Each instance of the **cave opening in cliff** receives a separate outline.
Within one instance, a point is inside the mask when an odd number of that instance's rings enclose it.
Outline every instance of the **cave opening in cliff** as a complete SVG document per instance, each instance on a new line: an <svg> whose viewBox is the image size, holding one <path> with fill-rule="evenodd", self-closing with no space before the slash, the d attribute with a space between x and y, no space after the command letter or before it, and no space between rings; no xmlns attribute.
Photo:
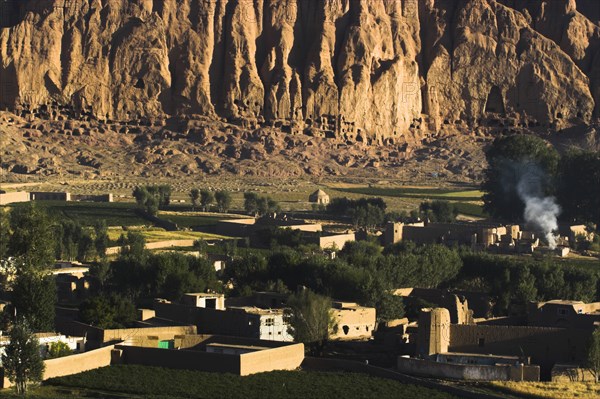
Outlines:
<svg viewBox="0 0 600 399"><path fill-rule="evenodd" d="M490 91L487 98L485 109L485 113L505 114L505 110L503 97L499 87L497 86L493 86Z"/></svg>

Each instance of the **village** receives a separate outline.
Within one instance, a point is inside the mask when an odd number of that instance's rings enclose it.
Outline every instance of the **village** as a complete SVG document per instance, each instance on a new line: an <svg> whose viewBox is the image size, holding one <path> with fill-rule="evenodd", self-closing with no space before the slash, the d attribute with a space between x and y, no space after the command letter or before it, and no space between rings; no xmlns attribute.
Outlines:
<svg viewBox="0 0 600 399"><path fill-rule="evenodd" d="M341 298L328 299L325 333L317 347L309 340L303 344L293 332L299 328L291 320L299 308L290 306L292 292L284 290L240 290L228 269L240 267L240 258L256 262L252 256L232 252L214 253L202 249L228 242L242 242L249 248L271 248L277 239L299 239L299 244L310 247L310 256L334 262L354 245L364 243L386 249L410 244L420 246L441 245L448 248L464 248L475 253L531 259L559 259L568 257L578 241L594 241L594 235L583 225L560 224L556 232L556 245L550 249L540 233L518 224L508 225L486 221L433 222L429 220L388 221L377 228L325 228L331 222L293 217L273 210L257 216L253 211L244 217L217 220L211 230L223 239L210 243L191 239L146 243L143 252L178 253L202 259L227 289L184 293L177 299L153 297L136 310L136 316L117 328L83 322L81 304L94 295L98 281L89 263L72 260L58 260L49 271L56 285L57 299L53 330L36 333L45 363L44 380L112 365L129 364L247 375L277 370L347 370L379 375L389 372L389 378L411 382L411 378L444 379L460 381L595 381L595 371L588 367L589 341L600 324L600 303L554 298L544 301L522 301L510 304L505 312L498 312L497 298L489 292L448 287L394 286L388 290L392 297L401 301L406 312L402 318L384 317L377 313L384 308ZM0 194L0 205L65 202L112 203L114 195L74 195L67 192L10 192ZM119 260L132 255L134 242L125 242L117 247L106 247L104 256ZM307 198L313 209L328 207L332 201L320 188ZM49 358L56 346L66 347L67 356ZM9 283L11 278L5 261L3 268L4 279ZM169 222L152 219L159 225L169 227ZM461 390L451 386L442 388L455 393ZM5 301L1 307L8 310L11 304ZM5 377L3 388L12 384ZM1 345L5 347L9 342L4 338Z"/></svg>

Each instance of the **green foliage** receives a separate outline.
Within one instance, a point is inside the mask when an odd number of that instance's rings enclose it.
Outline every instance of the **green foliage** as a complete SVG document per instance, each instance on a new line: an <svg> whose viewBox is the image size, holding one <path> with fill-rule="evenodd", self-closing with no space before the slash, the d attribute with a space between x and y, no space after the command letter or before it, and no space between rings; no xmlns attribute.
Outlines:
<svg viewBox="0 0 600 399"><path fill-rule="evenodd" d="M110 277L110 265L109 261L104 257L101 261L93 263L90 266L88 274L93 283L93 287L97 288L99 291L103 291L106 284Z"/></svg>
<svg viewBox="0 0 600 399"><path fill-rule="evenodd" d="M110 264L109 278L105 285L110 287L114 292L126 295L135 300L146 298L162 297L172 300L179 300L185 292L203 292L209 289L217 291L222 289L216 277L216 272L208 260L173 252L154 254L146 254L140 257L130 255L122 256Z"/></svg>
<svg viewBox="0 0 600 399"><path fill-rule="evenodd" d="M427 219L433 222L447 223L454 222L459 212L453 203L446 201L435 200L431 202L425 202L421 203L420 208L421 217L424 219Z"/></svg>
<svg viewBox="0 0 600 399"><path fill-rule="evenodd" d="M388 255L386 259L389 264L386 269L389 273L387 278L396 284L396 288L401 287L411 287L434 288L439 286L451 280L457 276L461 269L462 263L461 259L456 250L445 246L436 244L420 246L415 246L414 244L401 242L385 248L384 254Z"/></svg>
<svg viewBox="0 0 600 399"><path fill-rule="evenodd" d="M206 189L204 189L200 191L200 203L204 212L208 210L210 205L215 201L215 195L210 191Z"/></svg>
<svg viewBox="0 0 600 399"><path fill-rule="evenodd" d="M55 280L52 275L43 274L32 271L19 272L13 284L13 290L11 296L12 305L16 308L17 320L26 320L30 328L37 332L43 332L54 331L54 321L56 298L56 289Z"/></svg>
<svg viewBox="0 0 600 399"><path fill-rule="evenodd" d="M600 382L600 327L596 327L590 339L588 347L587 365L590 370L593 374L595 378L596 383Z"/></svg>
<svg viewBox="0 0 600 399"><path fill-rule="evenodd" d="M558 199L562 207L564 216L570 220L578 221L583 223L592 222L596 224L600 229L600 152L578 151L573 151L564 155L560 161Z"/></svg>
<svg viewBox="0 0 600 399"><path fill-rule="evenodd" d="M73 353L70 347L66 343L61 341L50 343L47 354L47 358L51 359L58 358L71 355Z"/></svg>
<svg viewBox="0 0 600 399"><path fill-rule="evenodd" d="M251 253L246 256L236 258L233 262L226 267L224 273L224 277L226 281L232 281L234 286L233 295L239 295L246 294L253 291L262 290L264 282L268 281L269 277L269 271L267 267L267 260L261 255L255 253Z"/></svg>
<svg viewBox="0 0 600 399"><path fill-rule="evenodd" d="M21 258L25 267L39 270L44 269L52 265L55 259L54 252L55 245L53 228L49 217L45 211L32 203L25 207L13 208L10 213L10 226L12 233L8 242L8 255Z"/></svg>
<svg viewBox="0 0 600 399"><path fill-rule="evenodd" d="M128 326L136 319L137 313L135 305L130 300L118 295L114 294L112 295L92 296L84 301L80 307L80 317L82 322L101 328L124 328Z"/></svg>
<svg viewBox="0 0 600 399"><path fill-rule="evenodd" d="M0 259L5 259L8 255L9 247L10 231L9 220L8 215L4 208L0 208Z"/></svg>
<svg viewBox="0 0 600 399"><path fill-rule="evenodd" d="M127 236L123 235L119 238L118 243L121 247L121 257L128 257L136 259L144 259L147 254L145 247L146 242L144 237L141 233L133 231L128 231Z"/></svg>
<svg viewBox="0 0 600 399"><path fill-rule="evenodd" d="M366 204L365 206L361 206L353 209L351 213L353 223L355 227L364 227L368 229L372 229L383 224L385 213L381 207L370 204Z"/></svg>
<svg viewBox="0 0 600 399"><path fill-rule="evenodd" d="M97 254L103 259L106 255L106 250L108 247L109 241L108 230L106 224L103 220L100 220L95 223L94 228L95 237L94 240L94 246Z"/></svg>
<svg viewBox="0 0 600 399"><path fill-rule="evenodd" d="M244 195L244 207L245 211L256 216L263 216L270 213L274 213L279 211L280 207L278 203L269 196L260 196L253 192L245 192Z"/></svg>
<svg viewBox="0 0 600 399"><path fill-rule="evenodd" d="M385 291L380 297L378 302L375 305L377 312L377 320L385 322L401 318L405 316L405 311L403 301L401 297L394 295L388 291Z"/></svg>
<svg viewBox="0 0 600 399"><path fill-rule="evenodd" d="M133 191L133 195L140 209L151 215L156 215L159 209L163 209L170 204L171 188L169 185L149 185L145 186L138 186Z"/></svg>
<svg viewBox="0 0 600 399"><path fill-rule="evenodd" d="M190 192L190 197L192 204L192 208L194 211L197 206L198 206L200 198L200 192L197 188L193 188Z"/></svg>
<svg viewBox="0 0 600 399"><path fill-rule="evenodd" d="M488 167L485 171L484 181L481 188L485 193L483 197L485 210L496 218L513 221L522 219L525 206L518 193L518 185L524 175L535 170L539 181L540 195L547 196L554 193L554 181L558 168L559 156L555 149L542 139L531 135L514 135L496 139L486 153Z"/></svg>
<svg viewBox="0 0 600 399"><path fill-rule="evenodd" d="M387 206L385 202L382 198L362 198L357 200L353 200L346 198L334 198L327 206L327 212L331 214L340 215L344 215L352 218L353 224L358 227L372 228L376 226L380 225L384 222L385 212Z"/></svg>
<svg viewBox="0 0 600 399"><path fill-rule="evenodd" d="M232 198L230 193L226 191L222 190L216 192L214 197L217 205L218 210L223 213L228 211L231 205Z"/></svg>
<svg viewBox="0 0 600 399"><path fill-rule="evenodd" d="M45 201L34 204L42 209L54 220L71 220L76 221L83 226L92 227L99 221L103 221L109 226L132 226L143 225L147 223L145 219L136 214L130 203L119 202L105 203L77 202L53 201ZM17 203L10 205L10 209L28 208L31 203Z"/></svg>
<svg viewBox="0 0 600 399"><path fill-rule="evenodd" d="M599 279L597 270L576 268L567 263L556 262L552 259L546 259L539 261L529 259L505 257L482 254L465 253L462 257L463 261L463 267L453 284L461 285L463 281L472 281L480 278L482 284L492 296L496 298L495 314L508 314L510 306L525 306L529 300L545 301L559 298L570 300L580 300L586 302L592 302L598 298L597 288Z"/></svg>
<svg viewBox="0 0 600 399"><path fill-rule="evenodd" d="M243 399L260 397L265 399L274 398L389 398L420 399L425 397L429 399L453 399L451 395L423 387L404 384L396 381L369 376L365 374L332 372L280 371L243 376L224 373L214 373L132 365L117 365L68 376L49 380L48 384L61 387L69 387L78 389L93 389L104 392L128 394L133 397L160 397L164 399L199 398L216 398Z"/></svg>
<svg viewBox="0 0 600 399"><path fill-rule="evenodd" d="M39 349L39 343L25 322L19 322L12 327L9 337L10 341L6 346L2 358L2 364L5 376L14 384L18 395L26 395L28 384L32 382L38 382L42 380L44 370L45 366L41 357Z"/></svg>
<svg viewBox="0 0 600 399"><path fill-rule="evenodd" d="M285 246L293 248L297 248L306 243L305 239L306 233L302 231L288 228L283 229L275 226L265 226L265 227L255 230L252 237L251 245L256 248L264 248L273 249L278 247Z"/></svg>
<svg viewBox="0 0 600 399"><path fill-rule="evenodd" d="M364 208L368 205L374 206L379 208L384 211L387 207L385 201L381 198L361 198L357 200L353 200L348 198L343 198L339 197L333 199L327 206L327 212L332 214L343 215L350 215L358 208Z"/></svg>
<svg viewBox="0 0 600 399"><path fill-rule="evenodd" d="M286 309L285 316L289 323L289 332L294 338L296 342L312 345L322 348L322 346L329 336L329 331L335 329L334 321L330 312L332 302L330 298L316 294L308 289L303 289L289 297L287 303L289 309Z"/></svg>

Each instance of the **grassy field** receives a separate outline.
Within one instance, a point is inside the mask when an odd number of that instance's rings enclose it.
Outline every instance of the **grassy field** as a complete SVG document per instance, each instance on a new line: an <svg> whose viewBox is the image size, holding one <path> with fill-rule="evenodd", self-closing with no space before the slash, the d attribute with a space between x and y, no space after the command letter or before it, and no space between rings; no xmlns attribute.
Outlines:
<svg viewBox="0 0 600 399"><path fill-rule="evenodd" d="M158 216L162 219L168 220L177 224L181 228L191 228L208 226L212 225L216 225L219 220L230 219L235 216L225 214L221 215L217 214L207 214L196 212L163 211L159 211Z"/></svg>
<svg viewBox="0 0 600 399"><path fill-rule="evenodd" d="M338 191L372 196L393 197L402 197L426 199L436 199L456 201L476 201L480 200L483 193L478 190L462 190L439 188L427 188L397 187L393 188L375 187L350 187L348 188L337 188Z"/></svg>
<svg viewBox="0 0 600 399"><path fill-rule="evenodd" d="M571 399L575 398L582 399L596 399L600 397L600 384L591 383L575 382L562 383L556 382L491 382L490 386L503 392L512 393L534 398L563 399Z"/></svg>
<svg viewBox="0 0 600 399"><path fill-rule="evenodd" d="M218 398L242 399L261 398L355 398L450 399L455 397L438 391L388 380L371 377L363 374L341 373L325 373L294 371L282 371L258 374L245 377L228 374L166 369L154 367L125 365L108 367L70 376L49 380L48 384L35 390L29 397L38 399L70 397L79 398L152 398L156 399L205 398L209 399ZM14 397L5 391L3 397Z"/></svg>
<svg viewBox="0 0 600 399"><path fill-rule="evenodd" d="M50 215L58 219L70 219L78 222L83 225L92 226L97 220L104 220L108 226L127 226L148 225L150 223L135 213L135 205L132 203L100 203L78 202L50 201L40 201L35 204L46 209ZM13 207L26 206L27 204L12 204Z"/></svg>

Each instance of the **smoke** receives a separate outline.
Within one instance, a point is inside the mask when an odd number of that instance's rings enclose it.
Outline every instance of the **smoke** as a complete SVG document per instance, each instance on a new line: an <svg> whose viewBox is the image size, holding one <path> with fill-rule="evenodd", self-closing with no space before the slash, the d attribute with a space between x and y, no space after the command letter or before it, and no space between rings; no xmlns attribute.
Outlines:
<svg viewBox="0 0 600 399"><path fill-rule="evenodd" d="M543 171L536 165L532 163L527 163L517 168L520 172L520 176L517 186L517 192L520 198L525 203L524 217L526 224L535 231L541 233L545 238L551 250L557 247L557 238L553 231L558 230L558 223L557 219L561 211L560 207L557 203L555 198L550 196L544 196L542 188L546 177Z"/></svg>

